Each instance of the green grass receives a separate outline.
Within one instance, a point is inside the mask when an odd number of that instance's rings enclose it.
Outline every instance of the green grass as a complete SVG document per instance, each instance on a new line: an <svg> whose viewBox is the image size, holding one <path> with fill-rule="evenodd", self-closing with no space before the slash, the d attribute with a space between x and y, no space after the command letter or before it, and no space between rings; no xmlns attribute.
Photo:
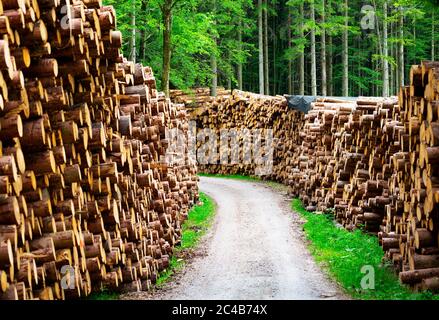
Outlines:
<svg viewBox="0 0 439 320"><path fill-rule="evenodd" d="M84 299L88 300L118 300L120 295L119 293L105 290L101 292L95 292L93 293L89 296Z"/></svg>
<svg viewBox="0 0 439 320"><path fill-rule="evenodd" d="M404 300L439 299L439 295L434 295L429 292L420 293L416 293L412 291L407 287L400 284L397 276L390 266L381 264L384 253L379 245L377 237L366 234L359 230L352 232L346 230L335 225L333 219L333 215L315 214L311 213L305 210L300 200L294 199L292 202L292 209L303 217L306 221L304 225L304 230L309 242L309 248L316 261L322 264L328 268L329 272L344 289L348 294L357 299L392 300ZM362 289L361 284L361 280L367 274L361 272L362 267L367 265L373 266L375 273L375 289Z"/></svg>
<svg viewBox="0 0 439 320"><path fill-rule="evenodd" d="M309 242L309 248L316 261L327 267L330 274L343 288L347 294L356 299L373 300L439 300L439 295L434 295L430 292L416 293L400 283L397 276L389 264L382 264L384 254L376 236L366 234L360 230L350 232L335 225L333 215L315 214L306 211L298 199L293 199L292 204L292 209L297 212L305 219L304 229ZM286 191L285 186L276 182L264 181L259 178L240 175L200 174L200 176L215 177L260 182L264 182L269 186L280 191ZM372 266L375 274L375 289L362 289L361 284L362 278L367 274L360 272L364 266Z"/></svg>
<svg viewBox="0 0 439 320"><path fill-rule="evenodd" d="M182 233L181 246L174 248L174 254L171 258L169 267L160 273L157 279L156 287L160 287L168 281L169 281L174 273L183 268L185 262L183 257L191 250L195 248L201 238L206 232L212 223L216 208L215 204L212 198L201 192L200 193L200 197L201 205L198 205L192 208L188 215L188 218L182 226ZM118 293L109 291L102 291L104 292L94 293L86 298L92 300L116 300L120 297Z"/></svg>
<svg viewBox="0 0 439 320"><path fill-rule="evenodd" d="M171 257L170 264L168 268L162 272L160 274L156 282L156 287L160 287L168 281L169 281L173 274L177 271L182 269L184 265L184 260L179 258L176 258L175 255Z"/></svg>
<svg viewBox="0 0 439 320"><path fill-rule="evenodd" d="M195 248L199 242L201 238L206 232L212 223L216 208L214 201L204 193L200 192L200 200L202 204L193 208L190 212L187 219L182 227L182 232L181 245L175 248L173 257L171 259L169 268L160 274L157 280L156 286L160 287L170 279L175 272L183 268L185 262L183 258L178 258L185 256L185 254L189 252Z"/></svg>

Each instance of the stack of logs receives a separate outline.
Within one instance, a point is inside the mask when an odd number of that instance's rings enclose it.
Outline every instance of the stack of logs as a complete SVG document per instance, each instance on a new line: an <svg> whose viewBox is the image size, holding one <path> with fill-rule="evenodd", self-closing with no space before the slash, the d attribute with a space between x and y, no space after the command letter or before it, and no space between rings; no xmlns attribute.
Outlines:
<svg viewBox="0 0 439 320"><path fill-rule="evenodd" d="M199 151L197 155L199 171L207 173L255 175L259 166L252 155L249 159L248 155L254 145L254 141L258 136L262 139L261 144L262 148L268 151L266 147L271 147L269 140L264 140L271 135L263 129L273 129L273 164L272 171L266 177L273 180L282 181L287 181L290 171L290 161L293 151L298 145L300 131L303 121L303 113L289 108L284 97L272 97L234 90L232 96L219 96L212 103L190 110L191 119L195 122L199 134L202 129L210 129L218 137L217 145L216 158L206 159L206 164L201 161ZM236 140L229 138L228 142L221 142L221 130L236 129ZM197 146L198 150L210 140L197 139ZM223 155L227 149L225 143L230 147L225 159ZM245 132L246 128L254 131ZM261 130L258 135L257 129ZM233 131L228 133L232 135Z"/></svg>
<svg viewBox="0 0 439 320"><path fill-rule="evenodd" d="M401 109L397 137L400 148L389 163L393 169L393 174L390 185L390 190L394 196L392 203L387 206L386 219L380 238L388 258L392 260L399 271L401 281L423 290L428 289L435 291L439 291L439 218L438 214L439 192L439 119L439 62L424 61L421 65L412 66L410 74L410 86L400 88L400 101Z"/></svg>
<svg viewBox="0 0 439 320"><path fill-rule="evenodd" d="M180 147L180 153L166 154L170 142L166 135L167 129L177 128L187 136L189 125L184 107L172 103L156 90L154 77L150 68L127 61L120 53L121 33L115 30L115 12L112 6L103 6L101 0L11 0L2 2L0 13L0 71L0 299L57 299L78 298L104 288L112 290L147 290L155 280L159 272L168 266L169 257L180 238L180 227L189 209L198 200L196 168L186 149ZM164 161L173 157L185 160L171 163Z"/></svg>
<svg viewBox="0 0 439 320"><path fill-rule="evenodd" d="M385 99L359 97L356 102L316 102L308 115L302 135L304 141L297 157L296 174L295 179L291 185L294 193L299 195L310 211L325 211L334 207L337 220L349 230L361 226L372 232L377 232L383 219L383 206L389 202L389 188L387 184L389 169L385 164L385 158L394 153L396 149L389 147L393 142L384 135L382 131L392 119L393 111L399 109L396 98ZM304 175L300 169L307 165L307 170Z"/></svg>
<svg viewBox="0 0 439 320"><path fill-rule="evenodd" d="M185 104L188 109L201 107L207 104L215 101L217 97L227 97L231 95L231 90L228 90L222 87L217 87L216 97L211 97L211 88L200 88L185 90L179 90L175 89L170 91L170 96L171 100L177 103Z"/></svg>
<svg viewBox="0 0 439 320"><path fill-rule="evenodd" d="M300 197L309 211L333 212L338 222L350 230L358 228L377 235L388 260L393 262L402 282L418 289L439 291L439 217L438 213L439 187L439 63L427 61L411 69L411 85L401 89L399 98L370 98L360 97L355 101L317 99L308 114L303 115L287 107L286 100L280 97L268 97L235 91L230 98L221 97L203 107L191 111L191 118L197 121L198 128L257 128L274 129L274 159L273 172L265 177L289 185L293 195ZM199 170L210 173L255 175L254 167L240 163L233 165L202 165Z"/></svg>

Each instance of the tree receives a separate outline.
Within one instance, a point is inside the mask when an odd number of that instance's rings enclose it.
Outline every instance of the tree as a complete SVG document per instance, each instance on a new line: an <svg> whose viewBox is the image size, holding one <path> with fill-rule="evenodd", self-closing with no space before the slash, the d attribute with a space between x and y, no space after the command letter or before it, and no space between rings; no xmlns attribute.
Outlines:
<svg viewBox="0 0 439 320"><path fill-rule="evenodd" d="M315 24L316 26L315 13L315 7L314 0L310 0L310 16L312 25L311 26L311 33L310 31L311 39L311 93L313 96L317 96L317 79L316 58L316 40L315 36L316 30Z"/></svg>
<svg viewBox="0 0 439 320"><path fill-rule="evenodd" d="M326 69L327 71L327 92L329 96L333 96L333 40L332 33L335 31L332 31L334 29L336 29L336 24L332 22L332 1L328 0L328 6L327 15L331 23L331 32L328 33L327 57L326 61L327 63Z"/></svg>
<svg viewBox="0 0 439 320"><path fill-rule="evenodd" d="M301 49L300 54L299 65L300 83L299 94L304 96L305 92L305 60L304 45ZM300 20L299 31L300 40L304 38L304 27L303 22L304 21ZM304 6L302 2L300 5L300 14L302 18L304 15Z"/></svg>
<svg viewBox="0 0 439 320"><path fill-rule="evenodd" d="M239 70L237 71L238 77L238 88L239 90L243 90L243 65L241 61L241 59L239 59L237 69ZM238 50L241 54L243 50L242 43L242 29L243 25L242 23L242 19L240 16L239 20L238 39Z"/></svg>
<svg viewBox="0 0 439 320"><path fill-rule="evenodd" d="M342 1L324 0L290 0L286 1L266 0L215 0L216 8L211 0L104 0L106 4L113 4L116 9L118 28L122 31L124 41L122 47L125 56L151 66L155 70L158 86L167 91L174 88L208 87L217 86L274 94L294 93L309 94L348 95L382 95L388 81L388 94L395 94L400 84L406 84L410 65L437 57L437 24L438 6L436 1L410 0L386 0L388 10L384 10L384 0L346 0ZM376 18L370 29L363 29L360 22L364 17L363 6L368 3ZM387 24L387 38L384 33L384 20ZM388 76L386 81L383 69L387 69ZM383 50L387 39L387 53ZM313 6L314 16L310 15Z"/></svg>
<svg viewBox="0 0 439 320"><path fill-rule="evenodd" d="M291 31L292 18L291 7L288 7L288 32L287 30L288 38L288 66L288 93L291 94L293 93L293 79L292 70L293 60L291 56L292 50L292 29Z"/></svg>
<svg viewBox="0 0 439 320"><path fill-rule="evenodd" d="M262 0L258 0L258 33L259 55L259 91L260 95L265 93L265 88L264 65L264 61L263 28L263 13Z"/></svg>
<svg viewBox="0 0 439 320"><path fill-rule="evenodd" d="M217 53L216 50L217 43L216 34L213 34L213 39L215 46L215 50L212 50L211 54L211 58L212 78L211 88L210 92L211 96L217 96L218 76ZM216 5L216 0L213 0L213 13L215 16L217 10ZM214 27L215 25L215 20L213 25Z"/></svg>
<svg viewBox="0 0 439 320"><path fill-rule="evenodd" d="M326 20L325 11L325 0L322 0L322 4L321 11L322 9L321 18L321 68L322 90L322 94L323 96L327 96L327 69L326 54L327 56L326 49L326 35L325 18Z"/></svg>
<svg viewBox="0 0 439 320"><path fill-rule="evenodd" d="M269 65L268 44L268 0L264 0L263 7L263 13L264 11L263 18L264 40L263 39L264 45L264 94L269 95Z"/></svg>
<svg viewBox="0 0 439 320"><path fill-rule="evenodd" d="M161 7L164 28L163 33L163 64L162 85L162 89L166 96L169 97L169 87L171 64L171 47L172 25L172 11L174 7L178 0L165 0Z"/></svg>
<svg viewBox="0 0 439 320"><path fill-rule="evenodd" d="M131 29L130 46L130 50L129 59L133 61L134 62L136 62L136 2L135 0L131 0L132 4L131 21Z"/></svg>
<svg viewBox="0 0 439 320"><path fill-rule="evenodd" d="M388 10L387 4L387 0L384 0L383 5L383 60L383 95L384 97L388 97L390 93L389 92L389 73L388 52L388 35L387 8Z"/></svg>
<svg viewBox="0 0 439 320"><path fill-rule="evenodd" d="M343 70L342 91L342 95L345 96L349 96L349 40L348 36L349 28L349 23L348 0L345 0L344 24L343 39Z"/></svg>
<svg viewBox="0 0 439 320"><path fill-rule="evenodd" d="M405 72L404 51L404 10L402 6L400 6L399 11L399 35L400 39L399 44L399 84L400 86L404 86L405 80Z"/></svg>
<svg viewBox="0 0 439 320"><path fill-rule="evenodd" d="M431 32L431 60L435 60L435 13L436 12L432 11L432 15Z"/></svg>

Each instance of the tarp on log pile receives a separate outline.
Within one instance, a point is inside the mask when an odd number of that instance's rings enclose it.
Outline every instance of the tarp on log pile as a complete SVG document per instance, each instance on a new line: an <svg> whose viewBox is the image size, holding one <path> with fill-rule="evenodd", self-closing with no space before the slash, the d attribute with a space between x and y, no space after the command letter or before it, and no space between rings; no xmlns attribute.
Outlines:
<svg viewBox="0 0 439 320"><path fill-rule="evenodd" d="M286 100L287 99L289 107L293 109L295 109L305 113L308 113L311 108L311 104L317 101L318 100L330 102L331 101L355 101L359 98L355 97L330 97L316 96L294 95L288 96L290 95L285 95Z"/></svg>

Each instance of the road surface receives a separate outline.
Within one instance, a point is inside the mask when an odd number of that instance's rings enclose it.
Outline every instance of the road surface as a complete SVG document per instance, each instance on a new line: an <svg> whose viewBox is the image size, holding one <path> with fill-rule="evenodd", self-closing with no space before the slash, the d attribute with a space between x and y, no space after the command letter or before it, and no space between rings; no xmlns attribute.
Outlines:
<svg viewBox="0 0 439 320"><path fill-rule="evenodd" d="M205 299L209 300L244 299L345 299L344 295L335 283L329 280L326 274L316 264L307 250L299 216L289 209L289 201L284 194L262 183L227 179L201 177L200 189L214 199L217 204L217 212L213 226L200 245L196 257L161 290L151 296L147 293L137 293L124 296L129 299Z"/></svg>

